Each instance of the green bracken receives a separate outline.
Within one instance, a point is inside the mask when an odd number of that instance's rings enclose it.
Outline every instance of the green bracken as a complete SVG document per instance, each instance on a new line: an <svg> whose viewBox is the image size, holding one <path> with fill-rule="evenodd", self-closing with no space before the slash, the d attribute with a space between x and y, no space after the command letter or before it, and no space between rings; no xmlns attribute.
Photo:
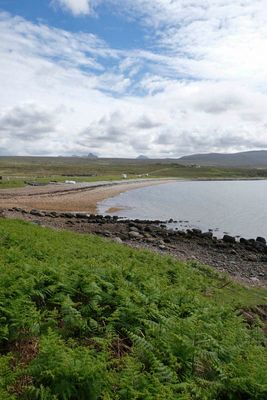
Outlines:
<svg viewBox="0 0 267 400"><path fill-rule="evenodd" d="M185 264L168 257L164 257L145 251L136 250L92 236L57 231L36 226L24 222L1 219L0 227L0 400L24 399L29 400L182 400L197 399L206 400L267 399L267 364L266 343L260 318L248 325L242 316L241 308L263 303L267 295L266 291L246 288L232 283L225 285L227 277L217 275L214 271L195 262Z"/></svg>

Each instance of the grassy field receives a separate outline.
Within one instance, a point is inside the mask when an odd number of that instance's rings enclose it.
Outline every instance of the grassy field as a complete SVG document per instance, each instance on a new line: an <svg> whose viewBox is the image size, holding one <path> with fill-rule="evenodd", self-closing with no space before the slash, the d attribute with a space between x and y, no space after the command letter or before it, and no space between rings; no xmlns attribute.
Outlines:
<svg viewBox="0 0 267 400"><path fill-rule="evenodd" d="M218 276L214 271L195 262L186 264L145 251L139 251L92 236L56 231L32 225L25 222L1 219L0 227L0 400L24 399L29 400L185 400L195 399L206 400L267 399L267 363L266 344L260 320L256 317L248 325L242 316L242 310L266 303L267 291L263 289L249 289L230 282L226 277Z"/></svg>
<svg viewBox="0 0 267 400"><path fill-rule="evenodd" d="M121 179L122 174L127 174L129 179L133 178L144 177L157 178L163 178L172 177L176 178L199 179L256 178L267 178L267 170L263 169L226 168L186 166L181 165L173 160L144 160L122 159L102 159L92 160L84 158L44 157L0 157L0 175L3 179L0 183L0 188L17 187L24 186L24 181L48 182L52 180L61 181L70 180L83 181L116 180Z"/></svg>

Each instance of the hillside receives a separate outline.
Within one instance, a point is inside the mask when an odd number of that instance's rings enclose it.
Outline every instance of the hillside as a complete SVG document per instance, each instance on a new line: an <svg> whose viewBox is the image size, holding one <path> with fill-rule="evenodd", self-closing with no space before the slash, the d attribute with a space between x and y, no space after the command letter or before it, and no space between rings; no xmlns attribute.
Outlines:
<svg viewBox="0 0 267 400"><path fill-rule="evenodd" d="M24 222L0 219L0 352L0 400L26 399L31 400L160 400L267 399L267 364L265 340L260 319L251 312L252 308L266 301L266 290L244 288L218 275L210 269L193 262L186 264L145 251L139 251L92 236L48 229Z"/></svg>
<svg viewBox="0 0 267 400"><path fill-rule="evenodd" d="M186 165L191 164L195 164L203 166L210 166L233 167L267 167L267 150L262 150L260 151L254 151L242 152L230 154L217 153L197 154L181 157L178 161Z"/></svg>

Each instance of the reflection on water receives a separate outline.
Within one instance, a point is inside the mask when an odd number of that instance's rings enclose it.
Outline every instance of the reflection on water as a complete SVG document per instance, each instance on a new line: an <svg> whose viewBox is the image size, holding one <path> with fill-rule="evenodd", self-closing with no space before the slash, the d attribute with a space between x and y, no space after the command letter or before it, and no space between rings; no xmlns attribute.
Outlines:
<svg viewBox="0 0 267 400"><path fill-rule="evenodd" d="M247 238L259 236L267 237L267 181L178 181L155 186L147 187L133 190L123 193L118 196L108 199L99 204L99 212L105 214L111 208L119 209L115 215L130 218L169 220L171 218L178 221L171 226L185 229L191 227L195 227L205 230L212 229L218 237L226 233L233 235L239 235Z"/></svg>

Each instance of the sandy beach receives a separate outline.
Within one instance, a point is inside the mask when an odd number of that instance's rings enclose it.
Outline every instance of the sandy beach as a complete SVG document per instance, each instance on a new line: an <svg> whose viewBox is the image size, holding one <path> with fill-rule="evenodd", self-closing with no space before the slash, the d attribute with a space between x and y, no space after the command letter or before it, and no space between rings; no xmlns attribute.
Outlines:
<svg viewBox="0 0 267 400"><path fill-rule="evenodd" d="M30 209L34 208L43 210L54 211L78 211L92 213L96 213L98 203L108 198L113 197L123 192L130 190L147 186L157 185L167 183L171 181L170 179L146 179L148 180L132 181L100 182L90 183L78 183L74 185L65 184L49 185L41 187L34 187L28 186L23 188L13 189L5 189L0 191L0 207L6 208L11 207L21 207L25 209Z"/></svg>

